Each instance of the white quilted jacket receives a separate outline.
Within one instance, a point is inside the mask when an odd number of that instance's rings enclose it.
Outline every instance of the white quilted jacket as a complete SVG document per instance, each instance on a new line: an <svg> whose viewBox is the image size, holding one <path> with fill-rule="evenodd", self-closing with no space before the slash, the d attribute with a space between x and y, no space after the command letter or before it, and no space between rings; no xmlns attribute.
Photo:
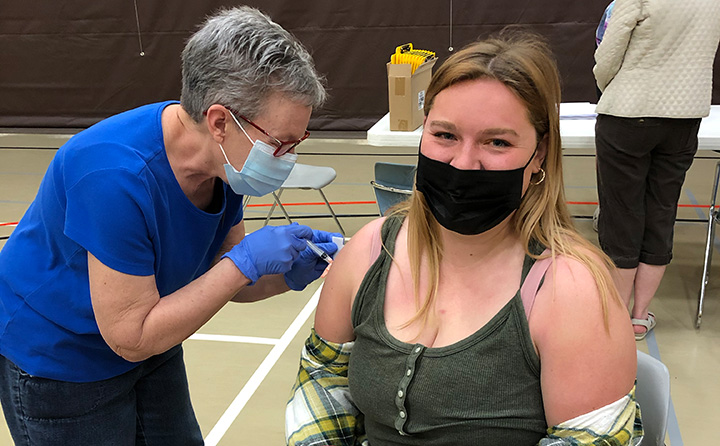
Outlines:
<svg viewBox="0 0 720 446"><path fill-rule="evenodd" d="M603 39L595 54L596 64L593 71L599 88L603 93L595 111L599 113L622 117L700 118L709 115L712 92L712 68L720 37L720 0L616 0L613 12Z"/></svg>

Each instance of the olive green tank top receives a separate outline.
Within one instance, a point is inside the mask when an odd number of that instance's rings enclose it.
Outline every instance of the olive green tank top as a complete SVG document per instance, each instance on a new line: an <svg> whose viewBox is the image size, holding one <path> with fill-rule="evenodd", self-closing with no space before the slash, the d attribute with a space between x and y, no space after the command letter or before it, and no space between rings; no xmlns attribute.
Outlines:
<svg viewBox="0 0 720 446"><path fill-rule="evenodd" d="M536 445L545 434L547 428L540 386L540 363L531 340L528 325L519 291L487 324L468 337L451 345L435 348L402 342L392 336L385 325L384 302L387 279L392 260L389 254L383 250L364 278L353 304L352 319L356 337L349 364L349 385L354 402L362 413L370 446L402 445L463 446L526 446ZM394 252L395 240L404 219L395 217L387 219L382 228L382 239L390 254ZM526 257L522 273L523 282L533 262L533 258Z"/></svg>

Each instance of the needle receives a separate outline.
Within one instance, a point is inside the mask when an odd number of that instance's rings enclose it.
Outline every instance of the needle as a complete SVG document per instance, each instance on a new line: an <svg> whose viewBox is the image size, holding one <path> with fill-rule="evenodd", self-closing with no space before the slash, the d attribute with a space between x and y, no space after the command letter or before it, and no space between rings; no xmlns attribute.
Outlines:
<svg viewBox="0 0 720 446"><path fill-rule="evenodd" d="M330 264L333 262L331 256L324 251L314 243L306 238L306 242L309 248L324 261Z"/></svg>

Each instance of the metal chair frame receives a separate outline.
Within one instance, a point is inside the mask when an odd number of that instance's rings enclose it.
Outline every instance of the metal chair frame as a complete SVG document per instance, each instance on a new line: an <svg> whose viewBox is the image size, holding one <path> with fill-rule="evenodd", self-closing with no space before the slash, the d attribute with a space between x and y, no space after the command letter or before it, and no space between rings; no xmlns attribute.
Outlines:
<svg viewBox="0 0 720 446"><path fill-rule="evenodd" d="M413 192L413 186L416 166L409 164L402 164L383 162L375 162L374 173L375 178L370 183L375 193L379 213L381 216L391 207L396 204L409 198Z"/></svg>
<svg viewBox="0 0 720 446"><path fill-rule="evenodd" d="M276 208L280 208L284 217L289 223L293 222L289 214L282 203L280 198L285 189L295 189L308 190L313 189L318 191L326 205L331 215L338 227L342 236L346 235L345 231L322 189L334 181L336 174L335 170L330 167L318 166L296 163L288 178L278 190L271 192L274 200L265 219L263 226L268 224ZM246 207L251 197L246 196L243 206Z"/></svg>
<svg viewBox="0 0 720 446"><path fill-rule="evenodd" d="M708 214L707 235L701 284L698 300L698 304L696 318L696 328L700 328L707 285L709 281L709 274L712 262L713 246L715 235L715 226L720 220L720 210L716 205L718 186L720 182L720 161L716 165L711 202Z"/></svg>
<svg viewBox="0 0 720 446"><path fill-rule="evenodd" d="M272 192L274 201L267 215L263 226L268 224L276 207L280 208L286 220L290 223L293 221L280 200L282 193L286 188L281 187L277 192ZM325 195L322 189L316 189L322 197L332 217L336 223L342 235L345 236L345 231ZM314 188L308 187L300 187L296 189L310 190Z"/></svg>

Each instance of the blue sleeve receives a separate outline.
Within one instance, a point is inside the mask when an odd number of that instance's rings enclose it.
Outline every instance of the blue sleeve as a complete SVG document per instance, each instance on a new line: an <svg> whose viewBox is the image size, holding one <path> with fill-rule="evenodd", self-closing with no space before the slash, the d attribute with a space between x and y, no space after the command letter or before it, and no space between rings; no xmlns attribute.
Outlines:
<svg viewBox="0 0 720 446"><path fill-rule="evenodd" d="M155 255L153 247L151 230L154 226L155 217L149 194L141 178L137 174L121 168L95 170L83 176L67 189L67 204L64 228L65 234L92 254L105 265L115 270L132 275L145 276L154 274Z"/></svg>
<svg viewBox="0 0 720 446"><path fill-rule="evenodd" d="M244 215L244 210L242 205L245 197L241 195L234 197L236 202L238 203L237 208L237 212L234 220L233 227L243 221ZM226 194L234 194L234 193L229 186L225 185L226 189Z"/></svg>

